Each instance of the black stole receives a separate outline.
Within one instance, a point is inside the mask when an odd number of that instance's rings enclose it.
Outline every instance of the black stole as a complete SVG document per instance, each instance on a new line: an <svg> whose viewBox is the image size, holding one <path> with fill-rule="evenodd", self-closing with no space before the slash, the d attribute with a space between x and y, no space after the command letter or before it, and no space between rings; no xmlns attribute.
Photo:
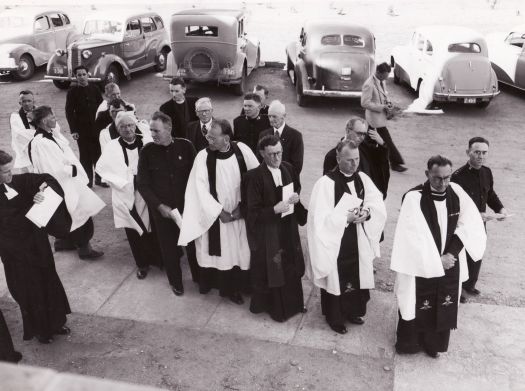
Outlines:
<svg viewBox="0 0 525 391"><path fill-rule="evenodd" d="M210 191L213 198L218 201L216 185L216 165L217 159L225 160L229 158L233 155L235 155L239 166L241 177L247 172L247 168L243 154L235 142L230 142L230 150L226 152L221 152L212 150L208 147L206 150L208 155L206 161ZM221 256L220 233L220 221L218 217L209 230L209 255L216 256Z"/></svg>
<svg viewBox="0 0 525 391"><path fill-rule="evenodd" d="M34 139L38 134L42 135L42 137L54 142L58 147L62 150L62 149L52 135L52 134L40 128L36 128L35 134L33 138L28 145L28 153L31 163L33 163L31 151L32 143Z"/></svg>
<svg viewBox="0 0 525 391"><path fill-rule="evenodd" d="M119 134L116 128L116 126L114 122L112 122L109 126L108 128L110 137L111 139L115 139L119 137Z"/></svg>
<svg viewBox="0 0 525 391"><path fill-rule="evenodd" d="M119 136L118 141L121 146L123 153L126 166L129 166L129 160L127 152L128 149L131 150L138 148L139 153L143 146L142 136L138 135L137 135L133 143L130 144L126 142L120 137Z"/></svg>
<svg viewBox="0 0 525 391"><path fill-rule="evenodd" d="M20 108L19 113L19 114L26 129L30 129L30 124L28 120L27 116L23 108Z"/></svg>

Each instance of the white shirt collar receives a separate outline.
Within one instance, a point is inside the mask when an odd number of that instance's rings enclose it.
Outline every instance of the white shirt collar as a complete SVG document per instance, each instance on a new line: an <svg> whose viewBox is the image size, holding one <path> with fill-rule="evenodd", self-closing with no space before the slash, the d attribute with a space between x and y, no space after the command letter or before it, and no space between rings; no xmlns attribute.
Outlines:
<svg viewBox="0 0 525 391"><path fill-rule="evenodd" d="M280 168L275 168L268 166L267 166L269 170L272 175L274 182L274 183L276 187L281 186L283 186L282 179L281 171Z"/></svg>
<svg viewBox="0 0 525 391"><path fill-rule="evenodd" d="M282 125L280 126L282 127L276 128L278 129L274 128L274 134L276 130L279 134L279 136L282 136L282 133L284 128L286 124L284 121Z"/></svg>
<svg viewBox="0 0 525 391"><path fill-rule="evenodd" d="M201 121L199 121L200 123L201 130L204 125L208 131L209 130L212 122L212 119L209 119L211 120L206 123L204 123Z"/></svg>

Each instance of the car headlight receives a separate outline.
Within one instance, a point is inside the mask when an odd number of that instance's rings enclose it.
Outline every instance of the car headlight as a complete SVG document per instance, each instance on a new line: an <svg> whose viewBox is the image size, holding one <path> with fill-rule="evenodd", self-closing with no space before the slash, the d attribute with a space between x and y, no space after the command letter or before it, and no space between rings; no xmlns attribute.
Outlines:
<svg viewBox="0 0 525 391"><path fill-rule="evenodd" d="M82 51L82 57L85 59L87 59L91 57L92 53L90 50L86 50Z"/></svg>

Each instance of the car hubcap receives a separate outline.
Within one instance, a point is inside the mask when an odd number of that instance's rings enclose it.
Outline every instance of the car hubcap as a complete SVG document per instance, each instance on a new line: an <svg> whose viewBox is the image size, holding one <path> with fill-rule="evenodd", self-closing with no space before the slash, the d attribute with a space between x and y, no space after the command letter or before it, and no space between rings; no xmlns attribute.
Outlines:
<svg viewBox="0 0 525 391"><path fill-rule="evenodd" d="M116 80L115 74L113 72L109 72L111 73L108 73L107 77L107 81L110 82L115 82Z"/></svg>
<svg viewBox="0 0 525 391"><path fill-rule="evenodd" d="M163 66L164 66L165 62L165 56L164 54L160 54L159 56L159 60L158 60L160 65Z"/></svg>
<svg viewBox="0 0 525 391"><path fill-rule="evenodd" d="M29 68L29 66L26 61L21 61L19 65L19 71L23 73L27 72Z"/></svg>

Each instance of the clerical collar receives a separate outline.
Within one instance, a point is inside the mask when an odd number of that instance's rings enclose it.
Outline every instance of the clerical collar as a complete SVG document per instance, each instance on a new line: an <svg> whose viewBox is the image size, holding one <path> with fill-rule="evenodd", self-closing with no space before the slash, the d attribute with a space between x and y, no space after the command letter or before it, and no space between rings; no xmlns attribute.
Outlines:
<svg viewBox="0 0 525 391"><path fill-rule="evenodd" d="M355 173L355 172L351 174L347 174L343 172L340 170L338 171L344 176L348 178L353 177Z"/></svg>
<svg viewBox="0 0 525 391"><path fill-rule="evenodd" d="M431 196L434 201L444 201L446 198L446 190L442 192L438 192L438 191L431 187L430 188L431 192Z"/></svg>
<svg viewBox="0 0 525 391"><path fill-rule="evenodd" d="M283 186L281 170L278 168L271 167L267 165L267 167L271 174L275 185L276 187Z"/></svg>
<svg viewBox="0 0 525 391"><path fill-rule="evenodd" d="M278 128L274 128L274 135L276 131L277 132L278 132L280 137L281 135L282 137L282 133L285 126L286 125L284 121L283 124Z"/></svg>
<svg viewBox="0 0 525 391"><path fill-rule="evenodd" d="M245 116L246 120L258 120L260 119L260 115L259 113L256 117L252 118L251 118L246 115Z"/></svg>
<svg viewBox="0 0 525 391"><path fill-rule="evenodd" d="M480 168L476 168L471 165L469 161L468 163L467 161L468 169L471 171L479 172L481 168L480 166Z"/></svg>

